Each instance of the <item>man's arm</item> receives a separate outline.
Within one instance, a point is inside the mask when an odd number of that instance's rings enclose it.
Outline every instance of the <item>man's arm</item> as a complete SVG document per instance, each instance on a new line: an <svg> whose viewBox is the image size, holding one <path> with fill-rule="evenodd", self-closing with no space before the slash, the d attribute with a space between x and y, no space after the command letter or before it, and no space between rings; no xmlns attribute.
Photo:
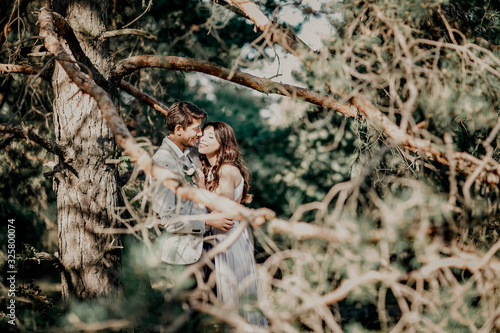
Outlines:
<svg viewBox="0 0 500 333"><path fill-rule="evenodd" d="M150 182L153 186L152 205L153 210L158 214L164 223L175 216L175 213L177 201L177 196L158 182L150 178ZM164 149L160 148L153 156L153 160L155 163L172 171L178 172L175 160L171 154ZM167 231L175 231L170 229L174 226L168 227L167 225ZM177 227L181 229L182 225Z"/></svg>

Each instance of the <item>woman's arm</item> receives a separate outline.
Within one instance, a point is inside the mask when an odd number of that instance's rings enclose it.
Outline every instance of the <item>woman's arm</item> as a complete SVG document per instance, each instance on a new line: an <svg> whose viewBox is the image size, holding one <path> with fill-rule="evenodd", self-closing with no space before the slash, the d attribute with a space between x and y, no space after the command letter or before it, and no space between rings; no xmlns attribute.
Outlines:
<svg viewBox="0 0 500 333"><path fill-rule="evenodd" d="M226 232L231 229L234 223L231 219L224 218L221 218L217 219L206 219L205 223L207 225L220 230ZM214 214L219 213L218 211L213 211L209 214Z"/></svg>
<svg viewBox="0 0 500 333"><path fill-rule="evenodd" d="M238 169L231 165L223 165L219 171L219 185L215 192L218 194L228 198L234 201L234 189L238 186L241 179L241 175Z"/></svg>
<svg viewBox="0 0 500 333"><path fill-rule="evenodd" d="M215 192L216 193L232 200L234 200L234 189L238 184L235 185L235 182L241 181L241 176L238 169L236 167L228 165L223 165L219 171L219 184ZM207 220L207 224L212 226L223 231L227 231L231 229L233 224L232 220L224 218L224 219L211 220ZM218 211L214 211L210 213L219 213Z"/></svg>

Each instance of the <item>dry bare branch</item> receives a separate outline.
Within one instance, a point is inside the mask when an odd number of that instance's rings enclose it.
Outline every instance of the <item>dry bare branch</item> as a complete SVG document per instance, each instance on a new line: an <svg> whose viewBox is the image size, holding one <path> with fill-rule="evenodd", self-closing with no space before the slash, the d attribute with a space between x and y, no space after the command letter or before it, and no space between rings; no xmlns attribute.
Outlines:
<svg viewBox="0 0 500 333"><path fill-rule="evenodd" d="M398 144L409 150L437 161L445 165L450 165L448 159L443 156L442 148L439 148L429 140L419 139L405 132L398 126L388 119L389 118L379 110L368 100L361 98L353 97L351 100L353 104L377 128L381 130ZM456 170L466 175L473 174L477 169L477 175L475 174L474 180L478 179L495 187L500 182L500 172L499 165L494 159L489 159L485 162L476 158L468 153L456 153L452 155L455 160ZM483 170L487 171L481 175L480 174Z"/></svg>
<svg viewBox="0 0 500 333"><path fill-rule="evenodd" d="M195 310L209 314L232 325L238 332L245 332L266 333L270 331L261 327L257 327L249 324L246 320L236 314L228 314L228 312L218 307L207 304L200 303L193 306Z"/></svg>
<svg viewBox="0 0 500 333"><path fill-rule="evenodd" d="M340 286L332 292L325 295L321 297L321 299L315 302L308 302L296 309L295 313L301 313L309 310L319 306L327 305L336 303L343 299L347 297L352 290L360 285L363 285L369 283L376 283L380 282L389 283L398 279L399 275L397 272L393 273L384 273L376 271L369 271L364 273L358 277L354 277L347 279L343 280Z"/></svg>
<svg viewBox="0 0 500 333"><path fill-rule="evenodd" d="M5 73L13 73L20 74L33 75L37 75L40 73L40 69L37 69L31 66L22 65L4 64L0 64L0 72ZM48 80L50 79L50 74L46 73L41 73L40 76Z"/></svg>
<svg viewBox="0 0 500 333"><path fill-rule="evenodd" d="M120 88L121 88L128 93L133 96L140 101L150 106L161 113L165 116L169 115L168 114L168 107L154 98L143 92L124 80L120 80Z"/></svg>
<svg viewBox="0 0 500 333"><path fill-rule="evenodd" d="M74 157L74 152L66 147L62 146L51 140L46 138L39 135L34 131L33 127L17 126L11 126L0 124L0 133L7 133L12 134L12 138L22 138L30 140L36 143L50 152L60 157L63 162L67 162L71 161Z"/></svg>
<svg viewBox="0 0 500 333"><path fill-rule="evenodd" d="M348 117L356 118L358 116L355 108L349 105L340 102L334 98L317 93L307 89L286 84L277 83L271 80L258 77L242 72L237 72L233 73L229 70L225 68L206 61L181 57L167 56L143 55L132 57L121 61L116 65L115 75L120 78L142 68L147 68L152 67L191 72L191 71L200 72L239 84L267 94L276 94L291 97L297 97L314 104L337 111Z"/></svg>
<svg viewBox="0 0 500 333"><path fill-rule="evenodd" d="M264 33L262 34L269 36L269 40L280 45L293 54L297 54L298 49L302 48L307 50L311 49L299 39L295 39L283 32L277 24L273 24L262 12L256 4L251 1L245 0L227 0L227 2L232 3L244 12L247 17Z"/></svg>
<svg viewBox="0 0 500 333"><path fill-rule="evenodd" d="M12 6L12 11L4 26L2 31L0 33L0 48L6 42L8 34L11 30L11 26L15 20L19 8L23 4L19 3L15 3L13 7ZM3 10L6 10L5 5L4 3Z"/></svg>
<svg viewBox="0 0 500 333"><path fill-rule="evenodd" d="M212 0L212 2L220 6L229 10L237 15L247 19L249 19L245 13L242 10L225 0Z"/></svg>
<svg viewBox="0 0 500 333"><path fill-rule="evenodd" d="M345 242L349 241L350 236L335 230L305 222L290 222L278 219L274 219L268 222L268 231L271 233L279 233L291 235L300 240L305 239L318 239L330 242Z"/></svg>
<svg viewBox="0 0 500 333"><path fill-rule="evenodd" d="M153 2L153 0L150 0L146 8L143 13L142 13L137 17L133 20L127 24L122 27L125 28L126 28L131 25L137 21L143 16L151 9ZM144 2L143 3L144 5Z"/></svg>
<svg viewBox="0 0 500 333"><path fill-rule="evenodd" d="M150 39L157 40L158 38L157 36L153 34L143 30L137 29L121 29L119 30L107 31L102 34L101 38L103 39L116 37L121 36L125 36L132 35L144 37Z"/></svg>
<svg viewBox="0 0 500 333"><path fill-rule="evenodd" d="M284 39L289 48L294 51L298 51L299 47L305 50L311 50L295 33L290 30L284 28L278 24L269 20L265 17L260 16L261 21L258 21L253 17L247 14L255 11L251 3L246 1L241 1L221 0L224 4L218 4L221 6L232 12L253 22L258 26L269 27L270 30L273 31L273 38L279 38ZM218 3L216 0L212 0L213 2ZM259 30L264 31L263 28Z"/></svg>
<svg viewBox="0 0 500 333"><path fill-rule="evenodd" d="M68 316L68 321L73 325L67 332L73 332L76 330L86 332L96 332L106 330L110 330L114 331L126 328L131 326L130 320L126 319L120 319L101 321L103 322L87 323L79 319L76 314L72 313L72 314ZM64 327L61 331L65 332Z"/></svg>

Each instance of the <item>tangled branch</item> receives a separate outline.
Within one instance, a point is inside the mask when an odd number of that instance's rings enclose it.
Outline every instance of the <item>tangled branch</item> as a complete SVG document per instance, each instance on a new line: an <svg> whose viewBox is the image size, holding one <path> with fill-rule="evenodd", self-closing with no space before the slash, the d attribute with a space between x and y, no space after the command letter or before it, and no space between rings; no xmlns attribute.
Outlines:
<svg viewBox="0 0 500 333"><path fill-rule="evenodd" d="M414 125L409 132L408 125L412 113L416 106L416 99L419 89L416 85L416 81L412 79L414 70L412 56L409 51L414 45L424 44L455 49L462 52L481 68L485 68L494 75L500 78L500 71L493 67L500 65L500 60L490 51L473 44L469 44L462 46L458 45L419 39L408 41L398 27L398 23L386 17L376 5L367 5L348 30L345 40L348 44L354 30L369 9L374 10L377 17L391 29L404 57L400 58L406 73L407 88L409 96L404 103L395 91L391 95L394 100L398 101L403 117L399 126L389 118L366 97L361 94L348 93L344 91L331 91L349 99L354 107L360 112L377 128L400 145L411 151L436 160L446 165L451 164L443 155L443 148L435 143L430 139L424 139L414 136L418 129ZM487 183L495 187L500 183L500 164L493 159L486 157L481 161L466 152L453 155L457 162L451 163L456 165L458 171L466 175L475 175L470 179ZM271 30L272 23L252 1L241 1L231 1L243 11L269 39L278 44L300 58L302 53L312 51L307 49L300 51L297 46L290 45L276 29ZM345 65L347 73L368 80L376 80L380 77L391 77L383 72L379 75L363 74L353 69L356 62L351 60L351 66ZM471 49L484 53L490 60L484 61L471 51ZM353 45L344 50L345 57L353 57ZM366 29L372 36L379 32ZM362 59L358 59L360 63L369 68ZM274 34L278 34L279 38L273 38ZM378 60L383 62L379 53ZM391 68L387 64L385 68Z"/></svg>

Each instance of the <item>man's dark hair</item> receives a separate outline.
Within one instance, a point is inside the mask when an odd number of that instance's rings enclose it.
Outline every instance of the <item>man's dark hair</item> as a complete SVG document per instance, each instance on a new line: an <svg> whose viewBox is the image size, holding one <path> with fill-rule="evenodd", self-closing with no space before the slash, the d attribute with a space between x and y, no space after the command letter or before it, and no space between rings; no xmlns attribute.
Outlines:
<svg viewBox="0 0 500 333"><path fill-rule="evenodd" d="M183 101L181 102L177 102L171 105L168 112L167 121L167 127L170 133L174 133L176 125L181 125L184 130L191 124L192 124L194 119L199 119L203 120L207 117L207 113L202 109L192 103Z"/></svg>

